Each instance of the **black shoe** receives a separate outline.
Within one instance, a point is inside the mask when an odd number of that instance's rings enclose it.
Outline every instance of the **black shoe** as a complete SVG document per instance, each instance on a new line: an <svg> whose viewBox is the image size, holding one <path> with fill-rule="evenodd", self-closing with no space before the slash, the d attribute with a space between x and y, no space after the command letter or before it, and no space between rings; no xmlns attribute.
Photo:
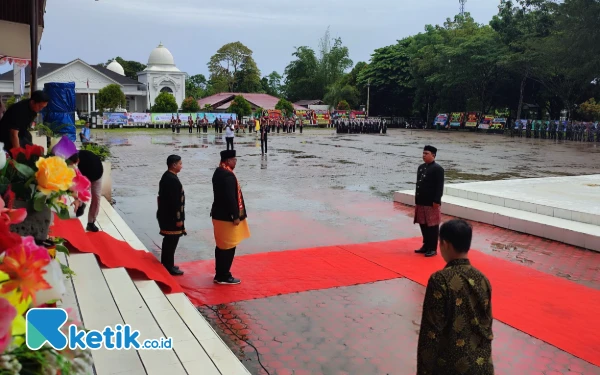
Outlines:
<svg viewBox="0 0 600 375"><path fill-rule="evenodd" d="M99 228L94 224L96 223L88 223L86 230L92 232L98 232L99 230Z"/></svg>
<svg viewBox="0 0 600 375"><path fill-rule="evenodd" d="M221 281L216 279L213 281L218 284L225 285L234 285L242 283L240 282L242 281L233 277L230 277L226 280Z"/></svg>
<svg viewBox="0 0 600 375"><path fill-rule="evenodd" d="M421 249L413 251L418 254L423 254L427 253L427 250L426 249L422 247Z"/></svg>
<svg viewBox="0 0 600 375"><path fill-rule="evenodd" d="M425 257L432 257L437 255L437 251L435 250L430 250L425 253Z"/></svg>
<svg viewBox="0 0 600 375"><path fill-rule="evenodd" d="M175 267L171 267L170 270L168 267L167 270L171 275L176 276L180 276L184 274L184 272L179 269Z"/></svg>
<svg viewBox="0 0 600 375"><path fill-rule="evenodd" d="M84 203L82 203L78 208L76 211L76 217L79 217L83 215L86 207L86 204Z"/></svg>
<svg viewBox="0 0 600 375"><path fill-rule="evenodd" d="M178 266L174 265L173 268L178 270L181 268Z"/></svg>

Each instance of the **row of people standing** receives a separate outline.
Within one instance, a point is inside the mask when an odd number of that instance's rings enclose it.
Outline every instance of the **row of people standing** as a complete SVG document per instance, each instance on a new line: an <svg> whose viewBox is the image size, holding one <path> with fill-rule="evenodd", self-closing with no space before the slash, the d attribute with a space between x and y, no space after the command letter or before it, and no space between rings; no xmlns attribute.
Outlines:
<svg viewBox="0 0 600 375"><path fill-rule="evenodd" d="M516 127L512 128L510 132L512 136L540 139L563 140L585 142L600 142L600 126L598 123L592 124L578 123L570 121L558 123L554 121L550 121L545 123L534 122L529 119L526 124L519 122Z"/></svg>
<svg viewBox="0 0 600 375"><path fill-rule="evenodd" d="M349 134L387 134L387 124L385 120L334 120L333 124L336 130L336 133Z"/></svg>

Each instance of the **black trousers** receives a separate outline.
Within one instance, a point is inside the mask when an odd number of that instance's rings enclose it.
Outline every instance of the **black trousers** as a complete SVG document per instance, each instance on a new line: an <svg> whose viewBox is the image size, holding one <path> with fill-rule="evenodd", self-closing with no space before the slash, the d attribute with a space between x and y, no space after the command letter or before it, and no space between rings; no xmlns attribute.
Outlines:
<svg viewBox="0 0 600 375"><path fill-rule="evenodd" d="M170 269L174 266L174 257L175 253L180 237L179 235L166 235L163 237L161 257L161 262L165 268Z"/></svg>
<svg viewBox="0 0 600 375"><path fill-rule="evenodd" d="M428 251L437 251L437 247L439 238L439 226L432 226L430 227L426 225L421 224L420 227L423 239L423 246L422 248Z"/></svg>
<svg viewBox="0 0 600 375"><path fill-rule="evenodd" d="M265 133L265 135L261 139L261 150L262 154L268 153L267 152L267 148L268 138Z"/></svg>
<svg viewBox="0 0 600 375"><path fill-rule="evenodd" d="M226 137L227 150L229 150L229 146L231 145L231 150L235 149L234 148L234 143L233 145L234 137Z"/></svg>
<svg viewBox="0 0 600 375"><path fill-rule="evenodd" d="M189 127L189 132L190 134L193 133L193 127Z"/></svg>
<svg viewBox="0 0 600 375"><path fill-rule="evenodd" d="M229 249L225 250L215 247L215 280L221 281L225 281L233 276L230 271L235 255L236 248Z"/></svg>

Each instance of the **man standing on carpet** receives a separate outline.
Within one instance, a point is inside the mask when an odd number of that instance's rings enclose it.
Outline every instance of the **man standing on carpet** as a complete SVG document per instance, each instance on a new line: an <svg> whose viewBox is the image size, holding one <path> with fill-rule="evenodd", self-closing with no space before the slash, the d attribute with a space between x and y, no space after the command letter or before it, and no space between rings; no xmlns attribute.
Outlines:
<svg viewBox="0 0 600 375"><path fill-rule="evenodd" d="M418 343L417 362L417 375L436 374L461 374L494 375L494 368L492 359L493 321L491 302L491 286L489 280L478 270L471 265L468 256L472 238L472 228L463 220L451 220L442 225L440 231L440 250L443 258L447 263L444 269L436 272L429 278L425 295Z"/></svg>
<svg viewBox="0 0 600 375"><path fill-rule="evenodd" d="M419 224L423 238L423 246L414 253L425 254L425 257L431 257L437 255L437 246L439 230L439 226L441 221L441 199L443 194L444 184L444 170L440 165L435 162L437 151L435 147L428 145L424 147L422 158L425 163L419 166L417 174L417 179L415 197L415 208L414 223Z"/></svg>
<svg viewBox="0 0 600 375"><path fill-rule="evenodd" d="M91 182L91 199L90 208L88 212L88 224L85 230L98 233L99 229L95 224L99 212L102 188L103 165L101 159L97 155L90 151L86 150L80 150L70 157L69 161L77 166L82 175L86 177ZM76 208L76 216L79 217L84 214L85 208L86 205L77 199L76 198L74 205Z"/></svg>
<svg viewBox="0 0 600 375"><path fill-rule="evenodd" d="M221 160L219 166L215 171L212 179L214 199L211 212L216 244L215 251L215 283L228 285L239 284L240 280L233 277L230 271L235 255L236 247L245 239L251 237L247 221L247 214L243 196L239 182L234 172L237 160L235 150L226 150L220 152Z"/></svg>
<svg viewBox="0 0 600 375"><path fill-rule="evenodd" d="M160 229L160 233L163 237L162 247L161 262L171 275L177 276L185 274L174 263L174 256L179 240L182 235L187 235L184 225L185 217L185 194L181 183L176 175L182 170L182 161L180 156L176 155L170 155L167 159L168 170L163 175L159 184L158 203L157 218Z"/></svg>

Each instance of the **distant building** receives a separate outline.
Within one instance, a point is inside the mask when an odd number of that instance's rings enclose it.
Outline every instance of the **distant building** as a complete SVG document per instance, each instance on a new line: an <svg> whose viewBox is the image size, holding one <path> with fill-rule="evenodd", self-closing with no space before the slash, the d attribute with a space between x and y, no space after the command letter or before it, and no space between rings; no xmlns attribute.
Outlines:
<svg viewBox="0 0 600 375"><path fill-rule="evenodd" d="M198 99L198 103L200 108L202 111L207 104L211 106L213 112L229 112L229 108L235 96L240 95L244 97L250 104L253 112L260 108L267 110L274 110L276 105L280 99L271 95L259 93L220 93L202 99ZM295 110L304 110L305 108L297 105L293 105Z"/></svg>
<svg viewBox="0 0 600 375"><path fill-rule="evenodd" d="M43 89L45 83L52 82L64 83L69 82L75 82L76 102L76 108L83 113L96 111L96 96L101 89L111 84L118 84L126 97L126 105L125 109L129 112L143 112L151 107L160 92L168 92L174 95L179 107L185 98L185 85L186 73L180 71L175 65L173 55L161 44L151 52L148 59L147 68L137 74L138 80L126 77L123 67L115 60L106 67L99 65L90 65L79 58L67 63L39 63L37 88ZM0 75L0 98L4 103L10 97L17 94L21 75L24 75L24 86L28 88L31 75L29 65L22 70L15 64L14 69Z"/></svg>
<svg viewBox="0 0 600 375"><path fill-rule="evenodd" d="M294 103L293 104L298 106L303 107L308 109L310 105L324 105L325 103L321 100L301 100Z"/></svg>

